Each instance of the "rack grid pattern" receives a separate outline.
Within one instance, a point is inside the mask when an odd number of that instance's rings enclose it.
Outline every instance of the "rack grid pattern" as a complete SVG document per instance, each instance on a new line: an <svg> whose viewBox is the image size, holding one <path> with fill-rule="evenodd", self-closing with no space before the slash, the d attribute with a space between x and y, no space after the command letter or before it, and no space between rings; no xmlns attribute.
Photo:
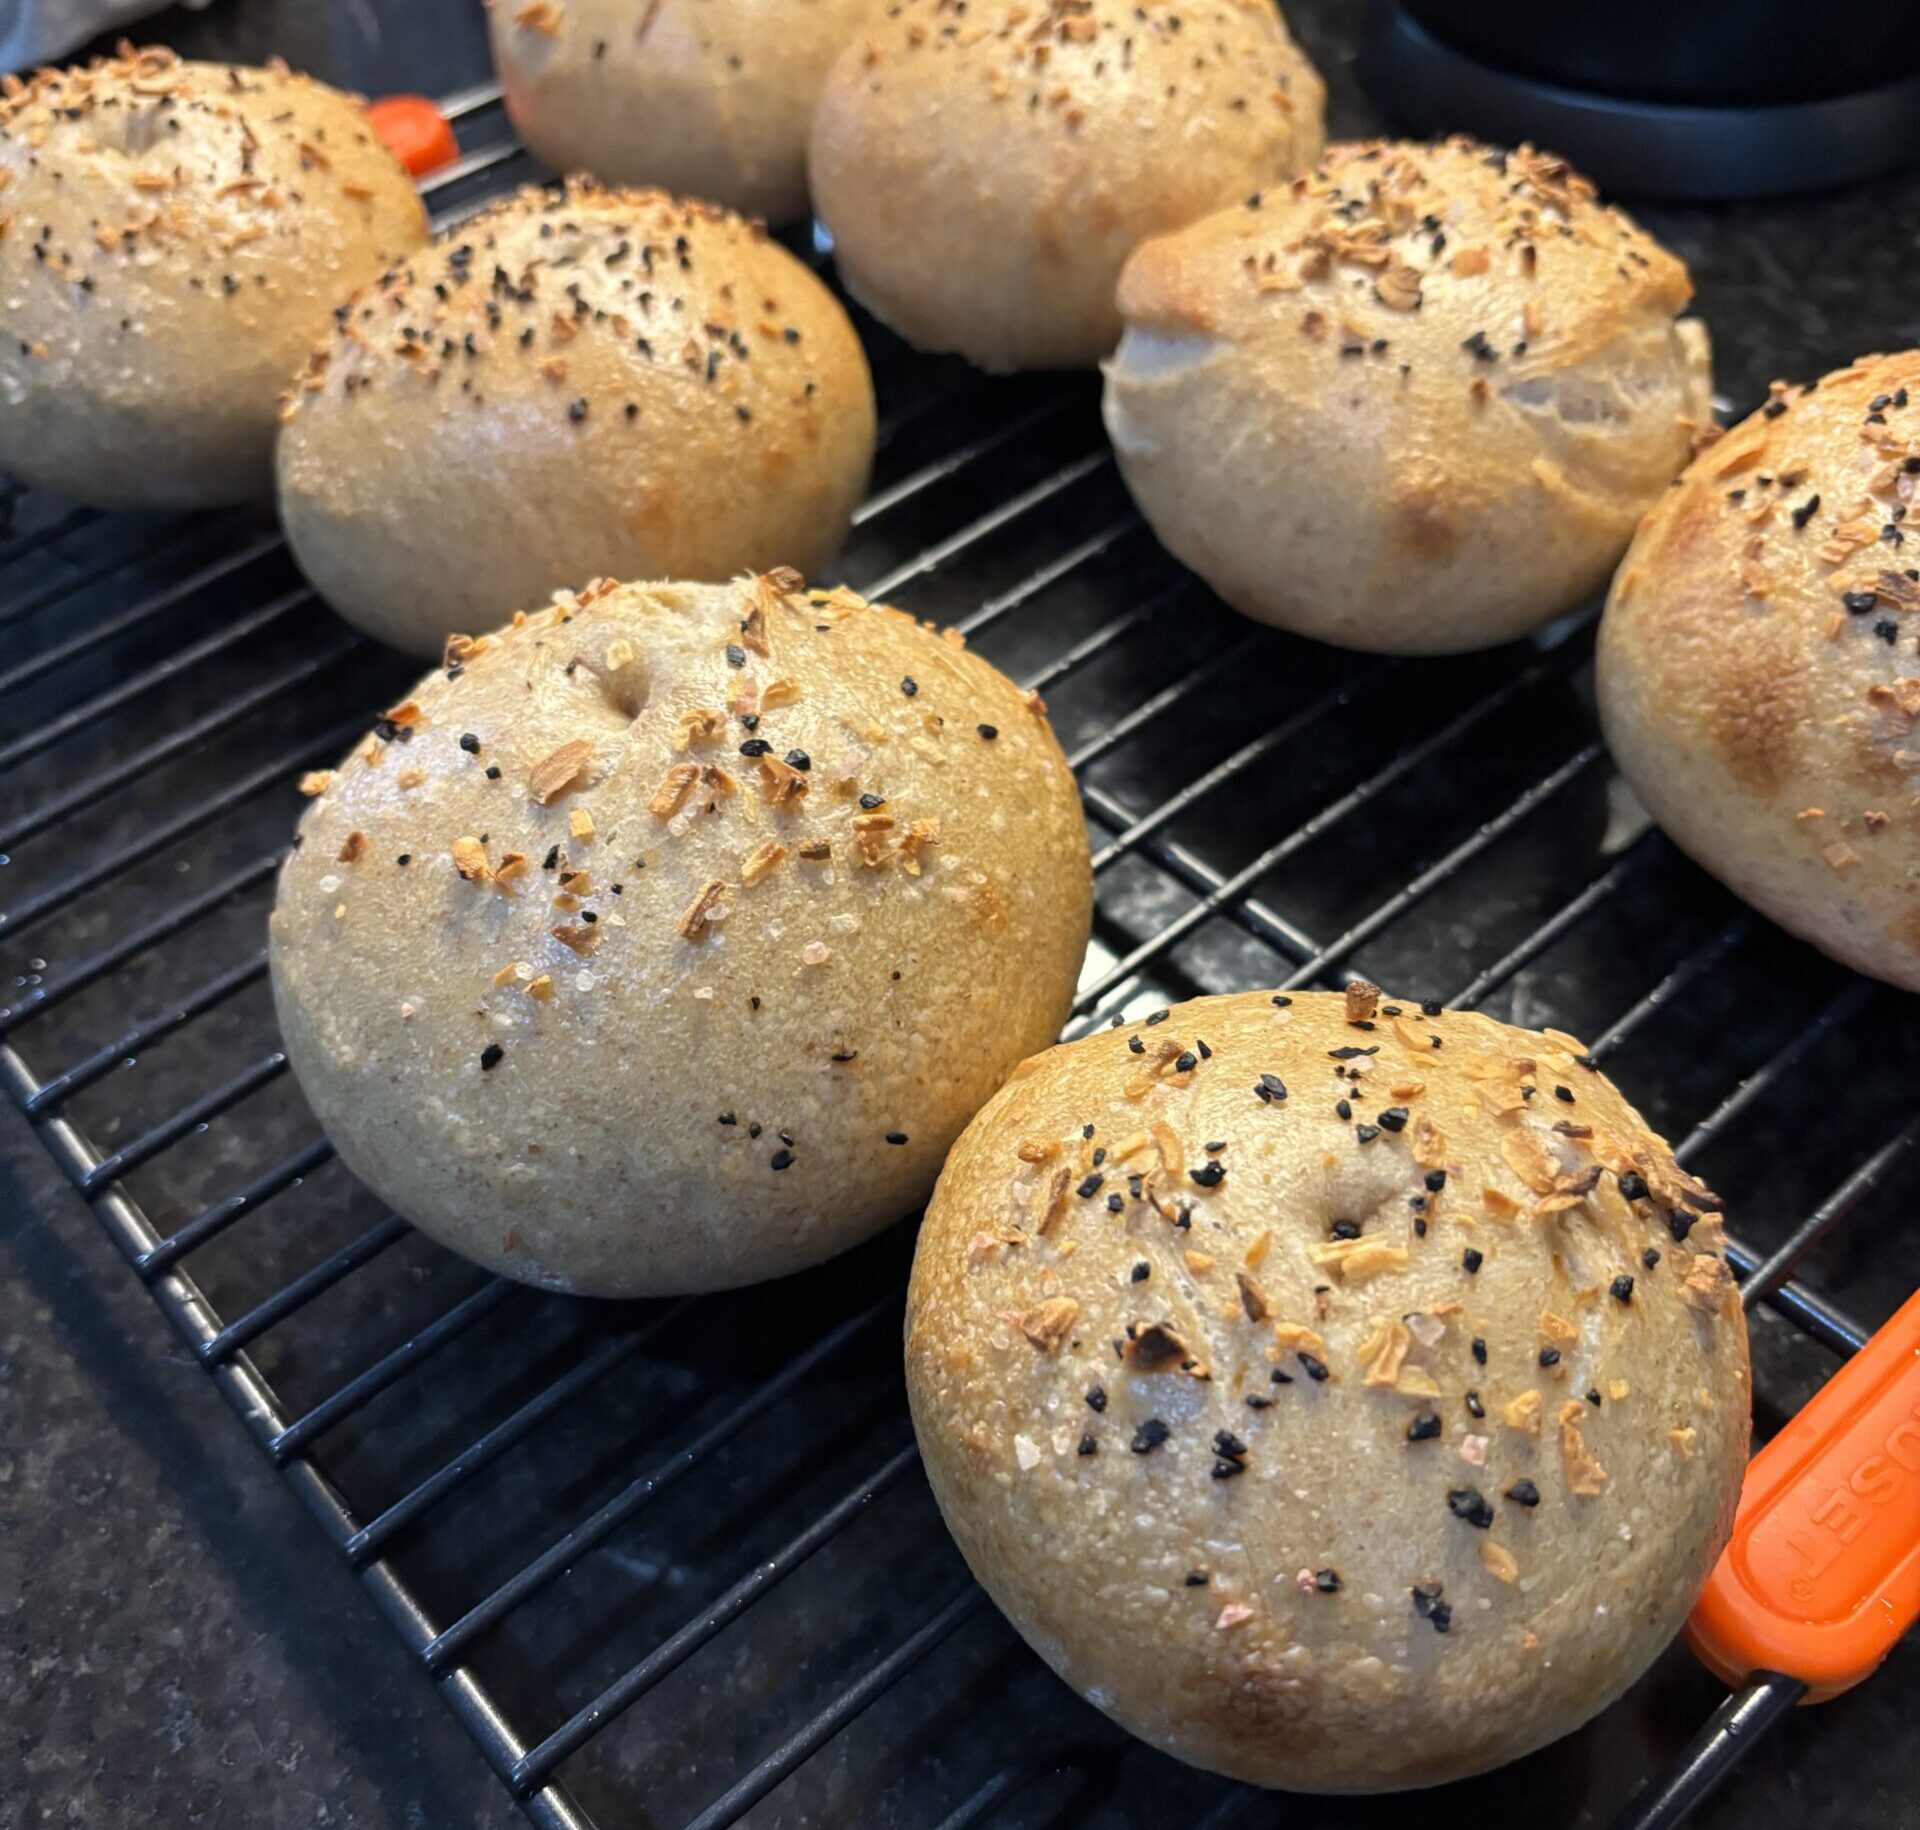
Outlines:
<svg viewBox="0 0 1920 1830"><path fill-rule="evenodd" d="M1142 1750L1053 1682L996 1617L946 1541L919 1475L896 1365L909 1229L773 1289L652 1305L571 1303L488 1277L423 1242L335 1165L286 1072L265 990L264 919L304 768L332 760L413 672L328 617L261 516L107 517L10 492L0 506L0 1001L0 1081L538 1826L846 1820L923 1825L1250 1823L1277 1806ZM1920 1277L1920 1253L1888 1223L1914 1172L1918 1007L1790 943L1693 869L1620 797L1591 715L1591 613L1500 654L1418 664L1339 654L1240 623L1157 551L1119 486L1085 378L994 381L911 353L863 319L882 406L881 457L842 566L852 584L958 626L999 666L1045 694L1085 794L1098 892L1097 931L1069 1033L1204 990L1335 984L1359 970L1394 990L1589 1035L1692 1167L1720 1183L1739 1231L1729 1248L1755 1328L1758 1423L1775 1427ZM1726 1698L1677 1653L1574 1742L1462 1789L1488 1810L1519 1797L1649 1826L1677 1821L1798 1698L1784 1679ZM429 186L444 224L526 171L488 89L449 100L468 150ZM1312 1822L1373 1822L1360 1804Z"/></svg>

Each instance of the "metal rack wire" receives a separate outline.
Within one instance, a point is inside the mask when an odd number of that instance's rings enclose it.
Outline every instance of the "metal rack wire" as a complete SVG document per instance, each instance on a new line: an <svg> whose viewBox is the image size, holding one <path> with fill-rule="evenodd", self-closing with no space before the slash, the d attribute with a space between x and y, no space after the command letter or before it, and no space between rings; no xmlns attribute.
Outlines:
<svg viewBox="0 0 1920 1830"><path fill-rule="evenodd" d="M920 1482L896 1368L905 1231L775 1290L640 1306L569 1303L489 1278L428 1246L347 1179L292 1088L264 994L263 922L301 768L331 759L411 672L321 612L260 516L107 518L12 493L0 505L0 618L15 656L0 683L0 1081L537 1825L572 1830L629 1818L717 1830L755 1813L949 1826L1149 1822L1168 1802L1207 1827L1254 1821L1271 1805L1131 1745L1027 1658L951 1552ZM851 583L957 625L1000 666L1049 695L1093 829L1099 917L1073 1029L1198 990L1337 982L1352 968L1403 990L1590 1034L1697 1169L1725 1172L1745 1301L1780 1318L1754 1333L1762 1426L1789 1412L1830 1359L1852 1353L1920 1272L1913 1246L1874 1228L1914 1178L1915 1119L1896 1095L1920 1059L1915 1007L1808 954L1732 903L1614 800L1587 698L1590 616L1500 655L1418 665L1347 656L1248 628L1157 553L1119 487L1083 380L992 382L910 353L866 323L882 404L881 462L844 562ZM1723 1777L1798 1695L1780 1680L1725 1700L1672 1762L1671 1703L1698 1721L1717 1692L1678 1656L1593 1728L1610 1757L1531 1773L1566 1808L1664 1826ZM470 149L432 187L447 220L517 173L491 90L449 100ZM1719 1148L1734 1132L1792 1142L1765 1176ZM1882 1072L1831 1097L1867 1037Z"/></svg>

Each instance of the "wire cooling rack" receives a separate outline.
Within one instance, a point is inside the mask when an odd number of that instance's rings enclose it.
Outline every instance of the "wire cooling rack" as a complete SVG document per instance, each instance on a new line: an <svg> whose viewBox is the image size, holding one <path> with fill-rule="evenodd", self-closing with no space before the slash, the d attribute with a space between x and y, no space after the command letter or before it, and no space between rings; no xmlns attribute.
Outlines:
<svg viewBox="0 0 1920 1830"><path fill-rule="evenodd" d="M897 1360L909 1227L783 1285L706 1299L622 1305L567 1301L490 1278L415 1236L339 1167L288 1076L265 989L265 917L305 768L332 761L417 671L347 630L313 600L264 514L107 517L11 491L0 506L0 1079L254 1435L539 1826L842 1823L904 1825L1386 1824L1405 1802L1278 1800L1181 1767L1130 1741L1050 1677L984 1602L940 1527L913 1453ZM1205 990L1340 983L1347 974L1581 1035L1728 1201L1755 1344L1758 1427L1774 1429L1920 1278L1920 1247L1894 1216L1914 1192L1920 1005L1839 969L1771 929L1679 857L1618 790L1591 713L1591 614L1497 654L1418 663L1355 657L1257 629L1231 616L1157 550L1117 481L1088 377L993 380L910 352L863 318L882 409L877 476L840 567L848 583L959 627L999 667L1044 693L1084 792L1098 889L1097 927L1072 1030ZM1782 1680L1729 1697L1677 1649L1579 1736L1449 1794L1461 1812L1665 1825L1725 1774L1798 1697ZM489 89L449 100L467 151L429 186L443 222L527 172ZM1842 1733L1845 1701L1792 1733Z"/></svg>

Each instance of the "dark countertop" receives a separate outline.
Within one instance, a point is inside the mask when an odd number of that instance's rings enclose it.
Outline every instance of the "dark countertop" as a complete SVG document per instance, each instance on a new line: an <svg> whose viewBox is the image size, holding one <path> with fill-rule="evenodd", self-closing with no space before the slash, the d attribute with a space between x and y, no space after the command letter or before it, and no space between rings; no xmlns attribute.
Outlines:
<svg viewBox="0 0 1920 1830"><path fill-rule="evenodd" d="M0 1110L0 1767L0 1823L389 1826L510 1825L522 1821L463 1733L253 1445L16 1114ZM1727 396L1751 401L1772 376L1814 374L1866 349L1920 343L1920 294L1910 283L1920 182L1908 177L1840 196L1734 208L1641 212L1693 264ZM479 0L223 0L207 12L151 24L145 35L209 54L257 57L272 50L347 85L446 91L487 75ZM1353 6L1322 0L1288 8L1334 88L1333 130L1344 135L1377 128L1350 77ZM1884 1719L1879 1772L1865 1775L1879 1821L1899 1820L1900 1699L1912 1696L1915 1648L1905 1647L1884 1684L1845 1706ZM1801 1734L1781 1821L1820 1822L1822 1738Z"/></svg>

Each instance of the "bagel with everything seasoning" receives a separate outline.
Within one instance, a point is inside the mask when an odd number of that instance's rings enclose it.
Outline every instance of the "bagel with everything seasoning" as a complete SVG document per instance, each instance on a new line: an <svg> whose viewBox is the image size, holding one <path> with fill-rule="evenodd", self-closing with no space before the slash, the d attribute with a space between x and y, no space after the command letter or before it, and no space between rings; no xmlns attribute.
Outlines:
<svg viewBox="0 0 1920 1830"><path fill-rule="evenodd" d="M1161 1750L1249 1782L1323 1793L1434 1785L1513 1759L1578 1726L1631 1684L1678 1628L1732 1527L1749 1435L1748 1342L1713 1195L1684 1171L1571 1036L1515 1029L1480 1015L1389 1001L1362 982L1346 993L1204 997L1026 1061L954 1146L922 1225L908 1298L905 1364L916 1432L936 1499L973 1572L1033 1647L1074 1689Z"/></svg>
<svg viewBox="0 0 1920 1830"><path fill-rule="evenodd" d="M1920 570L1907 514L1920 484L1920 351L1870 356L1803 388L1776 384L1765 406L1704 452L1646 518L1616 577L1599 633L1597 697L1610 749L1643 802L1674 841L1770 918L1858 970L1920 992Z"/></svg>
<svg viewBox="0 0 1920 1830"><path fill-rule="evenodd" d="M833 235L837 268L851 293L916 347L960 354L989 372L1091 365L1111 350L1122 329L1113 290L1124 259L1142 239L1177 227L1308 166L1322 146L1324 86L1269 0L900 0L832 66L814 119L809 160L816 210Z"/></svg>
<svg viewBox="0 0 1920 1830"><path fill-rule="evenodd" d="M1119 281L1126 332L1106 372L1104 415L1126 484L1162 543L1244 615L1342 646L1393 653L1442 653L1493 645L1528 633L1602 588L1636 526L1712 424L1705 329L1679 316L1692 294L1686 266L1614 209L1562 160L1526 147L1508 154L1458 137L1432 146L1373 141L1332 147L1316 171L1138 248Z"/></svg>
<svg viewBox="0 0 1920 1830"><path fill-rule="evenodd" d="M499 0L490 13L490 40L509 116L531 150L555 171L589 171L604 182L654 184L778 223L806 216L808 206L806 148L813 110L830 65L863 24L880 16L885 0L531 0Z"/></svg>
<svg viewBox="0 0 1920 1830"><path fill-rule="evenodd" d="M719 586L598 584L489 636L451 641L446 660L338 768L318 775L271 916L271 978L287 1052L308 1099L348 1167L421 1230L492 1269L534 1284L601 1297L719 1289L803 1268L855 1243L923 1202L950 1141L1017 1062L1059 1032L1089 932L1091 885L1087 837L1073 780L1038 702L961 646L898 612L776 573Z"/></svg>
<svg viewBox="0 0 1920 1830"><path fill-rule="evenodd" d="M594 575L719 581L750 568L824 566L840 545L867 481L875 439L874 397L864 354L846 314L825 287L756 223L657 191L618 191L574 180L561 192L527 188L453 230L345 307L291 400L277 451L280 510L297 562L346 619L393 646L433 655L453 630L484 629Z"/></svg>
<svg viewBox="0 0 1920 1830"><path fill-rule="evenodd" d="M26 482L101 508L220 506L269 495L279 397L341 298L426 241L428 219L411 179L373 131L358 100L286 70L188 62L157 48L36 75L0 98L0 465Z"/></svg>

